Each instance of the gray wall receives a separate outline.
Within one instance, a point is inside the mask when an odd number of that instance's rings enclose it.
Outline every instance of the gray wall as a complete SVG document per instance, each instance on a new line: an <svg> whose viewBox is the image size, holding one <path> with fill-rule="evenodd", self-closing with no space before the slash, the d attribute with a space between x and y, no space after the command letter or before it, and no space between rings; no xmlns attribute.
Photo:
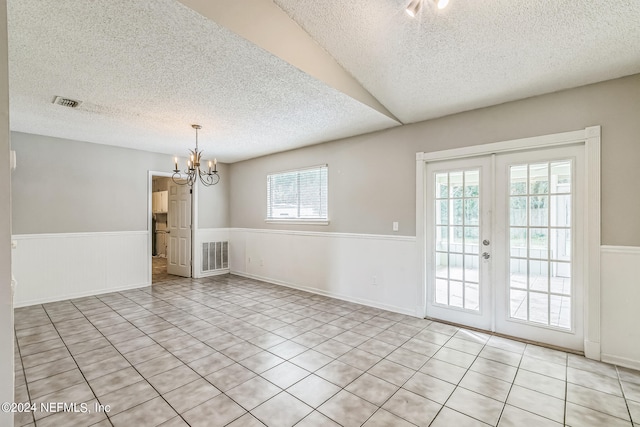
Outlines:
<svg viewBox="0 0 640 427"><path fill-rule="evenodd" d="M369 134L231 164L231 227L291 229L359 233L415 235L415 153L422 151L427 152L576 130L595 125L602 125L602 244L640 246L640 200L637 189L640 175L640 74L624 78L458 114ZM266 173L318 164L329 164L329 226L266 224ZM392 221L400 221L398 234L392 231Z"/></svg>
<svg viewBox="0 0 640 427"><path fill-rule="evenodd" d="M13 203L13 234L124 231L147 230L148 170L170 172L173 167L173 156L70 140L13 132L11 136L13 149L17 152L18 166L13 175L12 189ZM215 191L202 188L199 195L200 205L200 227L228 226L228 201L216 199L228 195L228 176L223 176Z"/></svg>
<svg viewBox="0 0 640 427"><path fill-rule="evenodd" d="M230 216L229 209L230 179L228 165L218 163L218 171L220 175L220 182L214 186L210 187L199 186L198 191L198 203L199 207L197 228L201 229L210 228L224 228L229 227L229 220Z"/></svg>

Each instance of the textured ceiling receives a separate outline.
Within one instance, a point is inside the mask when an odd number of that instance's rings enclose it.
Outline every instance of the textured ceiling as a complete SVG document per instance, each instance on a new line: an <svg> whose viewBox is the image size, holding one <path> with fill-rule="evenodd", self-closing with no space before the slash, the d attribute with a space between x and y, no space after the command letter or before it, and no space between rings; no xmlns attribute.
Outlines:
<svg viewBox="0 0 640 427"><path fill-rule="evenodd" d="M318 45L318 50L306 49L306 66L295 61L296 52L284 53L260 41L269 39L268 34L248 36L219 14L201 14L174 0L8 0L10 95L11 130L182 155L193 145L192 122L201 124L200 142L206 156L232 162L288 149L391 127L401 122L408 123L640 72L640 0L451 0L448 7L440 12L427 3L415 20L403 13L408 0L274 0L294 25L282 27L282 38L298 39L305 30ZM56 95L82 100L83 104L74 110L51 104ZM335 84L338 71L343 79L351 89ZM312 69L328 64L329 73ZM252 27L249 15L243 27ZM256 2L272 4L271 0L250 0ZM216 0L217 5L235 0Z"/></svg>
<svg viewBox="0 0 640 427"><path fill-rule="evenodd" d="M388 109L404 123L413 122L628 75L640 72L640 0L450 0L447 9L439 10L426 1L416 20L410 18L403 12L408 0L274 0L280 6L326 49Z"/></svg>

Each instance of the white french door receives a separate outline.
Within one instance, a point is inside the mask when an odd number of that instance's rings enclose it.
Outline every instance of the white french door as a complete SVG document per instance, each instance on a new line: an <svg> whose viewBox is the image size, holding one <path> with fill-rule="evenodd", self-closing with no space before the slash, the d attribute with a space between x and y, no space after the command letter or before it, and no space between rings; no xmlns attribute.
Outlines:
<svg viewBox="0 0 640 427"><path fill-rule="evenodd" d="M584 232L583 228L584 200L581 187L584 181L584 148L579 145L559 148L496 156L496 197L495 228L495 263L496 299L496 330L506 334L577 350L583 350L583 302Z"/></svg>
<svg viewBox="0 0 640 427"><path fill-rule="evenodd" d="M491 159L487 157L476 158L432 163L427 164L427 225L428 258L427 267L429 281L427 301L427 313L431 317L484 329L490 329L492 320L490 309L491 303L489 285L490 281L487 254L485 249L491 238L490 213L491 197L489 187L491 179Z"/></svg>
<svg viewBox="0 0 640 427"><path fill-rule="evenodd" d="M432 162L426 164L426 234L427 316L435 318L549 344L580 350L583 346L583 297L582 274L584 259L581 207L583 203L581 184L584 177L583 145Z"/></svg>

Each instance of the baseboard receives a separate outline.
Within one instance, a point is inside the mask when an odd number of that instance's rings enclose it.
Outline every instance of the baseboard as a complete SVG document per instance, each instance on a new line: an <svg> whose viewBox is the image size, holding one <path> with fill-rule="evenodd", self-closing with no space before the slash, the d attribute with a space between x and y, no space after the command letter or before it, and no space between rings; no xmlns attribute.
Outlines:
<svg viewBox="0 0 640 427"><path fill-rule="evenodd" d="M194 278L202 278L215 276L227 274L231 273L230 269L220 269L222 270L218 270L207 272L200 272L196 277L194 274Z"/></svg>
<svg viewBox="0 0 640 427"><path fill-rule="evenodd" d="M636 370L640 370L640 360L631 359L623 357L607 354L602 354L601 361L609 363L619 366Z"/></svg>
<svg viewBox="0 0 640 427"><path fill-rule="evenodd" d="M105 294L114 292L118 292L142 288L151 286L151 283L139 284L127 285L119 287L109 288L84 292L63 295L50 298L44 298L25 301L15 304L14 303L14 308L18 308L55 302L75 299Z"/></svg>
<svg viewBox="0 0 640 427"><path fill-rule="evenodd" d="M271 278L246 273L237 271L232 271L229 273L236 275L290 288L308 292L349 302L389 311L414 317L416 317L416 313L415 309L410 309L389 305L377 303L377 302L365 299L355 298L319 289L273 279Z"/></svg>

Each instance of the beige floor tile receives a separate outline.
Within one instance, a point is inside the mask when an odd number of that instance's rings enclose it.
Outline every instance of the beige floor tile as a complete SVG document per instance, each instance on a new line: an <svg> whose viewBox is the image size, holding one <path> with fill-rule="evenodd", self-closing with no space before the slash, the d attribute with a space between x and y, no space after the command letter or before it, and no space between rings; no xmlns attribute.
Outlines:
<svg viewBox="0 0 640 427"><path fill-rule="evenodd" d="M403 385L403 388L424 397L434 401L440 404L444 404L452 393L455 388L456 387L452 384L423 373L418 372Z"/></svg>
<svg viewBox="0 0 640 427"><path fill-rule="evenodd" d="M251 411L252 415L269 427L289 427L294 425L314 410L309 406L287 393L283 392L263 403Z"/></svg>
<svg viewBox="0 0 640 427"><path fill-rule="evenodd" d="M331 397L340 391L340 387L316 375L312 374L301 380L287 389L287 392L315 409Z"/></svg>
<svg viewBox="0 0 640 427"><path fill-rule="evenodd" d="M364 400L349 392L342 390L318 408L318 411L344 427L360 426L377 410L376 406Z"/></svg>
<svg viewBox="0 0 640 427"><path fill-rule="evenodd" d="M167 401L179 414L187 411L200 404L213 398L220 394L220 391L203 378L199 378L199 379L184 385L163 395L163 396Z"/></svg>
<svg viewBox="0 0 640 427"><path fill-rule="evenodd" d="M177 414L160 396L127 410L109 418L115 427L146 426L157 426L177 416Z"/></svg>
<svg viewBox="0 0 640 427"><path fill-rule="evenodd" d="M261 377L255 377L225 392L226 395L247 410L251 410L282 391L281 389L265 379Z"/></svg>
<svg viewBox="0 0 640 427"><path fill-rule="evenodd" d="M549 427L560 427L562 424L521 409L507 404L504 409L497 427L520 427L524 426Z"/></svg>
<svg viewBox="0 0 640 427"><path fill-rule="evenodd" d="M536 414L554 421L562 423L564 419L564 401L548 395L515 385L512 388L507 401L508 404Z"/></svg>
<svg viewBox="0 0 640 427"><path fill-rule="evenodd" d="M496 425L504 405L503 403L471 391L458 387L454 392L445 405L454 410L491 425Z"/></svg>
<svg viewBox="0 0 640 427"><path fill-rule="evenodd" d="M384 404L382 408L420 427L429 426L441 409L442 405L406 390L400 389Z"/></svg>
<svg viewBox="0 0 640 427"><path fill-rule="evenodd" d="M346 390L378 406L380 406L392 396L399 388L398 386L390 383L372 375L365 373L347 386L345 389Z"/></svg>
<svg viewBox="0 0 640 427"><path fill-rule="evenodd" d="M454 426L475 427L487 427L490 425L446 407L443 407L433 422L429 427L450 427ZM518 427L523 427L534 424L518 424Z"/></svg>
<svg viewBox="0 0 640 427"><path fill-rule="evenodd" d="M366 422L362 427L387 427L391 426L398 427L414 427L415 425L383 409L378 409Z"/></svg>

